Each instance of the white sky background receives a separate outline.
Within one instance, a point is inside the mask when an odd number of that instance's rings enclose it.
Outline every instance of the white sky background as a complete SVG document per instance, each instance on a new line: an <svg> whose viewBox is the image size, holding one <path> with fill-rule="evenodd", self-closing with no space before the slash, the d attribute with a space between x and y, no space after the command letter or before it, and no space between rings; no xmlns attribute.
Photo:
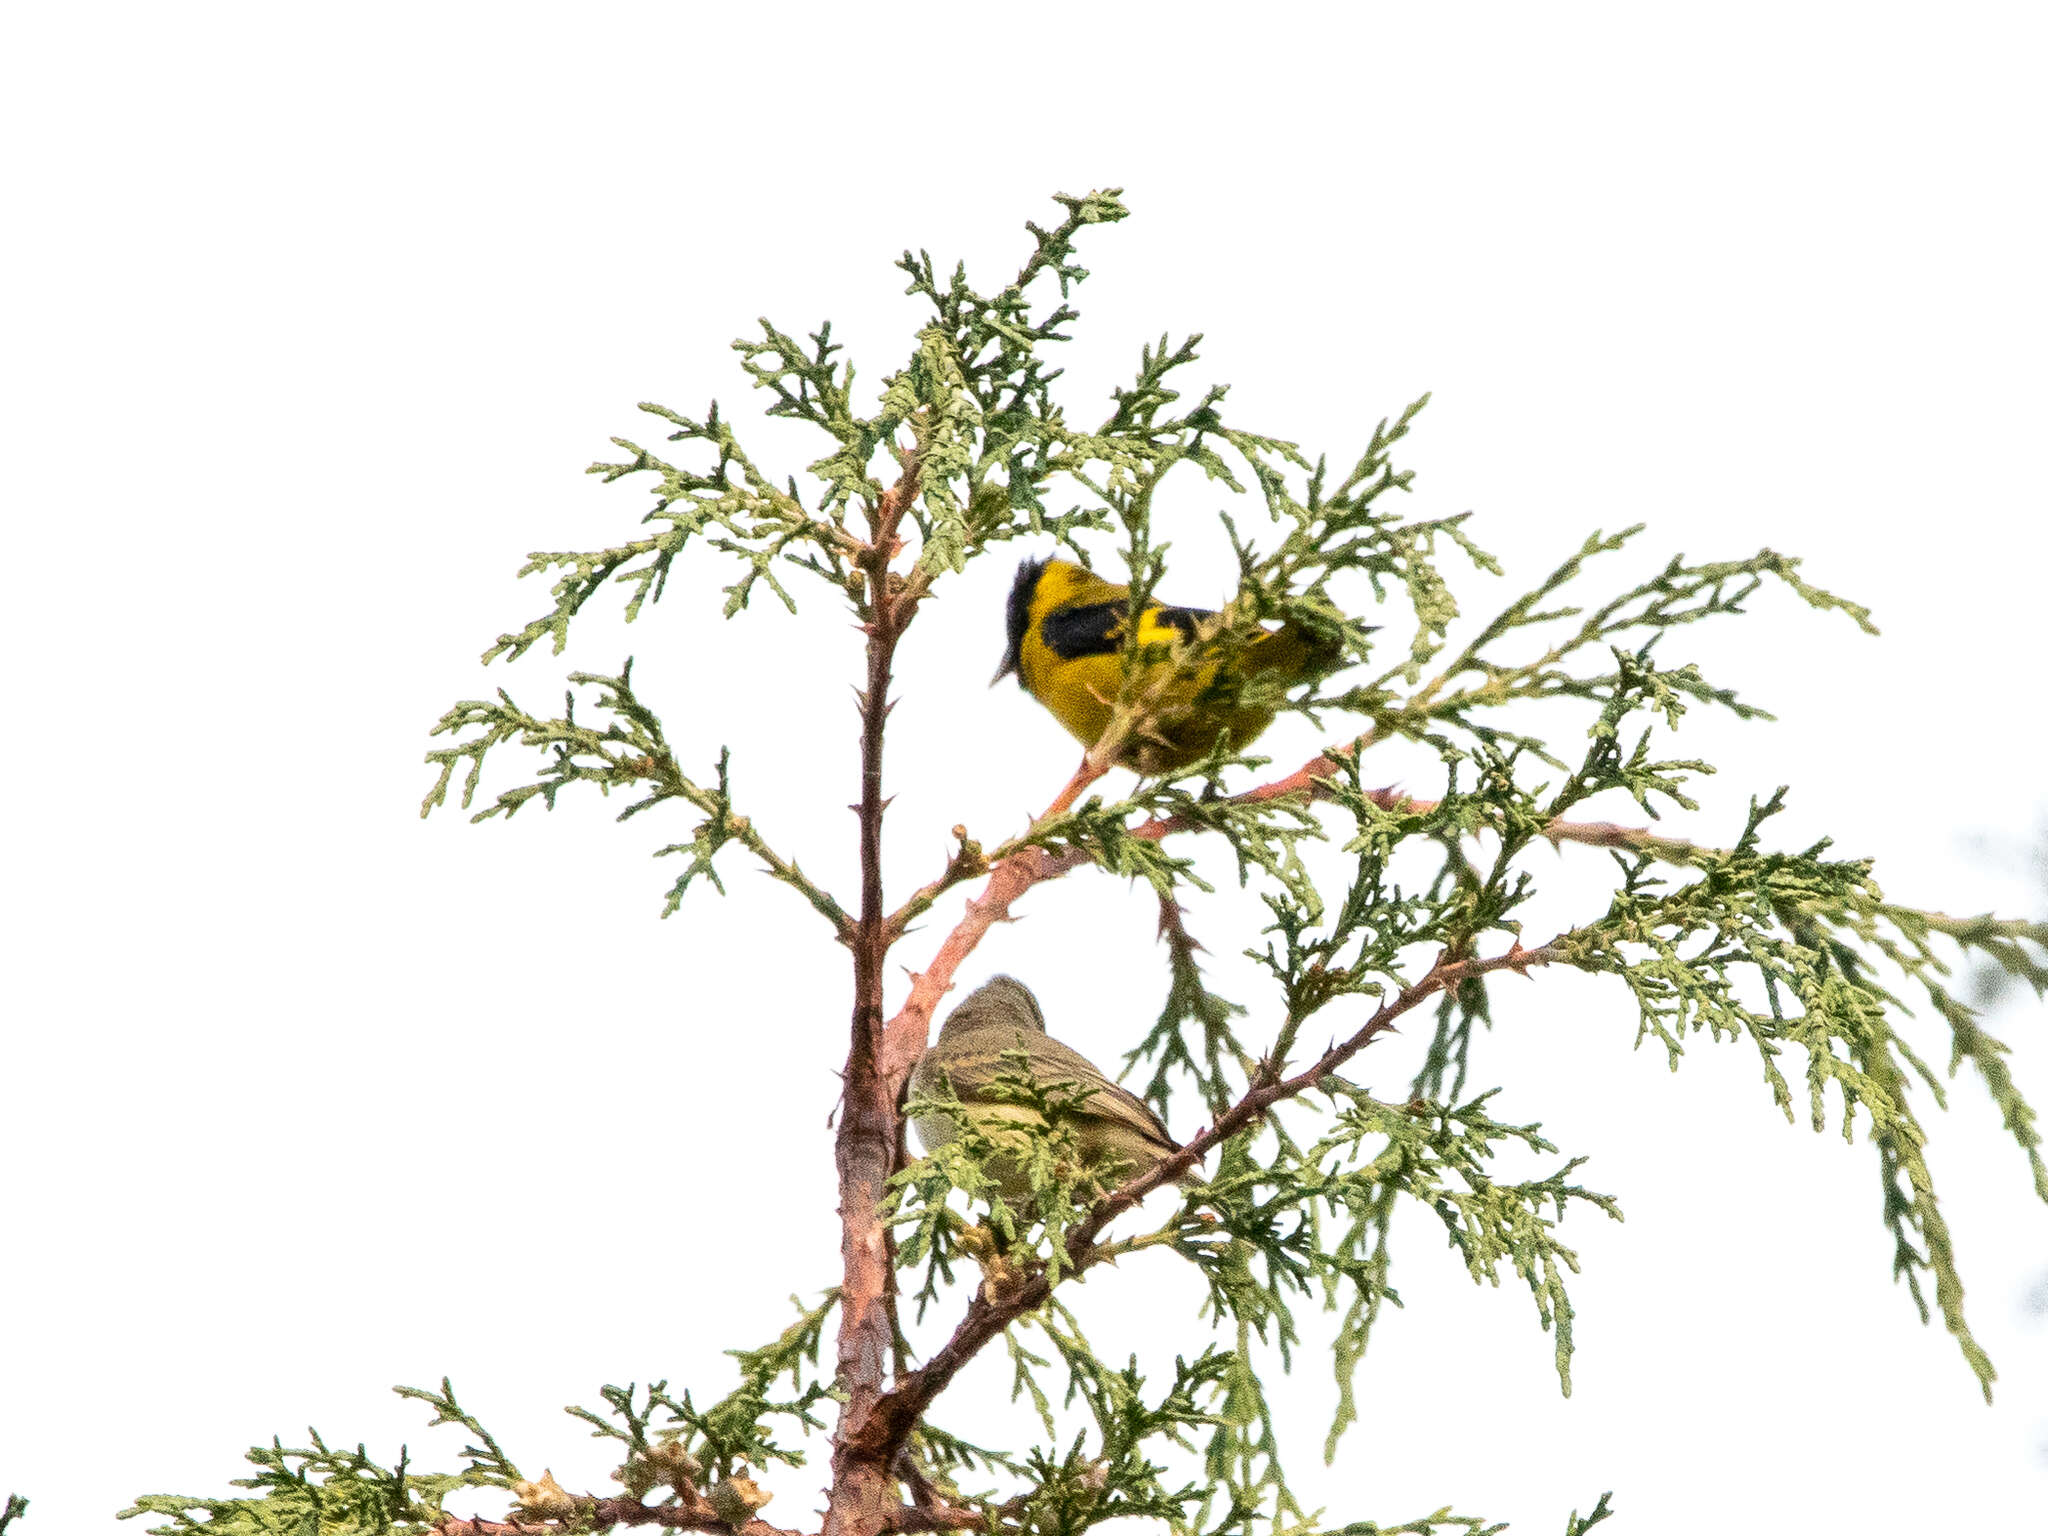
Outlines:
<svg viewBox="0 0 2048 1536"><path fill-rule="evenodd" d="M498 686L552 711L568 669L635 672L692 764L730 742L741 806L822 879L851 887L854 639L827 600L722 624L704 604L725 574L700 559L630 632L598 602L566 655L477 669L481 647L546 606L521 556L631 537L647 492L583 477L612 434L657 438L635 401L758 410L725 344L765 313L793 332L830 317L870 387L902 362L919 315L890 261L909 243L999 286L1056 192L1122 185L1136 216L1086 237L1066 400L1086 420L1161 331L1207 333L1194 381L1230 381L1235 418L1350 462L1376 419L1435 392L1408 446L1418 516L1465 510L1510 577L1460 576L1469 614L1518 594L1594 527L1651 526L1591 591L1666 558L1784 549L1877 613L1882 640L1769 592L1748 619L1666 642L1782 716L1775 726L1694 717L1678 746L1721 765L1686 835L1731 836L1749 793L1794 787L1776 839L1872 856L1896 898L1958 910L2039 908L2019 851L2039 823L2044 303L2042 22L2021 8L1494 8L1257 22L1241 7L976 9L353 6L19 10L0 45L6 207L3 440L13 579L5 890L9 1027L0 1039L0 1485L33 1497L25 1536L101 1530L140 1491L227 1493L245 1445L304 1431L450 1466L462 1441L387 1389L447 1375L522 1463L592 1487L617 1459L558 1411L625 1379L725 1390L724 1347L761 1343L836 1273L826 1118L843 1049L846 970L801 903L727 855L728 887L657 923L681 814L613 826L595 799L483 827L416 818L428 726L450 702ZM1412 1221L1362 1387L1366 1424L1320 1469L1328 1369L1312 1350L1287 1394L1305 1488L1333 1520L1404 1520L1447 1503L1542 1534L1613 1487L1623 1532L1960 1530L2048 1510L2048 1330L2027 1303L2048 1270L2048 1223L1974 1079L1932 1133L1977 1328L2003 1374L1988 1410L1951 1342L1890 1282L1871 1149L1781 1122L1745 1049L1701 1042L1673 1077L1613 985L1506 982L1473 1073L1624 1201L1626 1227L1580 1215L1576 1395L1561 1401L1526 1292L1472 1287L1428 1220ZM1001 649L1002 551L923 612L903 659L889 764L892 887L930 877L955 821L993 844L1062 783L1075 749L1016 689L982 686ZM1108 1061L1150 1023L1165 981L1144 896L1084 875L1035 893L961 976L1024 975L1062 1036ZM1101 1340L1159 1355L1200 1346L1189 1277L1166 1256L1094 1279L1083 1294ZM1225 596L1216 492L1187 487L1170 596ZM1223 990L1257 1000L1238 949L1247 904L1195 908ZM1602 854L1559 858L1532 932L1597 900ZM2048 1098L2039 1006L2011 1002L1995 1021L2037 1103ZM809 1525L817 1475L771 1473L778 1523ZM943 1418L965 1432L1001 1388L992 1367ZM816 449L778 423L755 451L793 469ZM1368 1082L1405 1082L1419 1039L1363 1063ZM1282 770L1317 744L1297 721L1265 739ZM1424 761L1390 757L1384 777L1428 790Z"/></svg>

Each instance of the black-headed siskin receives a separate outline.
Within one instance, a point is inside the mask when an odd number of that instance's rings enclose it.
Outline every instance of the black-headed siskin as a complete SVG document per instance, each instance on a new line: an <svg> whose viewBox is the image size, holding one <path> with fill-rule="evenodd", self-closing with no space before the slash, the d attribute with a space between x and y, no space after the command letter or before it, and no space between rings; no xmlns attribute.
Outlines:
<svg viewBox="0 0 2048 1536"><path fill-rule="evenodd" d="M1011 674L1076 737L1092 749L1109 725L1123 684L1125 628L1129 610L1129 587L1107 581L1070 560L1026 560L1019 566L1007 604L1007 651L993 681ZM1224 737L1232 750L1242 750L1271 723L1275 710L1268 704L1246 704L1240 696L1246 682L1276 678L1283 686L1311 680L1334 669L1342 659L1342 644L1313 635L1291 622L1253 639L1231 658L1207 658L1157 691L1151 722L1118 754L1120 764L1148 776L1175 771L1203 760ZM1138 642L1155 657L1146 668L1176 667L1187 644L1212 636L1221 622L1217 613L1148 600L1139 618Z"/></svg>
<svg viewBox="0 0 2048 1536"><path fill-rule="evenodd" d="M998 1075L1014 1065L1003 1060L1005 1052L1025 1051L1031 1078L1038 1084L1070 1083L1093 1092L1075 1109L1073 1121L1083 1164L1111 1183L1136 1176L1180 1149L1156 1113L1142 1100L1112 1082L1083 1055L1046 1034L1044 1018L1032 991L1011 976L996 976L967 997L953 1011L911 1075L911 1094L923 1097L939 1096L947 1083L980 1132L1001 1148L1006 1144L1022 1151L1028 1140L1019 1127L1045 1125L1044 1117L1029 1105L1000 1102L989 1095ZM920 1144L927 1153L956 1140L960 1133L951 1114L927 1111L912 1119ZM1029 1184L1015 1158L998 1152L987 1165L1006 1201L1022 1201L1030 1196Z"/></svg>

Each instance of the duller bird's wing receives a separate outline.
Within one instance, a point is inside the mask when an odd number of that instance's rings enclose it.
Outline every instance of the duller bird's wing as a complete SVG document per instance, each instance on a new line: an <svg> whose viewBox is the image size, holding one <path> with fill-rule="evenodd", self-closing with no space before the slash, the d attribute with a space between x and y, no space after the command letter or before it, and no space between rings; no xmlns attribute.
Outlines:
<svg viewBox="0 0 2048 1536"><path fill-rule="evenodd" d="M971 1100L989 1085L1003 1065L999 1054L1004 1046L997 1044L990 1050L967 1049L944 1052L928 1051L913 1071L911 1083L913 1093L924 1095L936 1094L948 1083L953 1095L964 1101Z"/></svg>
<svg viewBox="0 0 2048 1536"><path fill-rule="evenodd" d="M1037 1073L1040 1081L1070 1079L1093 1091L1083 1107L1085 1113L1123 1122L1147 1141L1170 1153L1179 1147L1153 1109L1141 1099L1110 1080L1085 1056L1048 1036L1035 1044L1034 1053L1046 1062L1046 1069Z"/></svg>
<svg viewBox="0 0 2048 1536"><path fill-rule="evenodd" d="M1005 1060L1006 1054L1025 1050L1035 1056L1042 1052L1048 1039L1041 1031L1002 1021L969 1017L962 1029L959 1015L974 1007L972 998L960 1008L935 1047L924 1055L911 1075L913 1092L930 1093L938 1090L940 1072L950 1083L955 1096L967 1102L983 1095L1000 1074L1015 1071L1015 1060ZM1064 1068L1049 1075L1053 1079L1073 1075Z"/></svg>

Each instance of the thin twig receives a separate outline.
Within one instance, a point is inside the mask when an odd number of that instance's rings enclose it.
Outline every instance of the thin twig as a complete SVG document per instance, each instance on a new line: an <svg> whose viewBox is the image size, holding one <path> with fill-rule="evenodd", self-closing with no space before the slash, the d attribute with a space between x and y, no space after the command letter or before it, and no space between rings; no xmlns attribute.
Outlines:
<svg viewBox="0 0 2048 1536"><path fill-rule="evenodd" d="M969 837L965 826L954 826L953 833L957 846L941 875L915 892L888 918L888 928L893 940L902 937L912 922L926 911L948 890L954 886L989 871L990 865L979 843Z"/></svg>
<svg viewBox="0 0 2048 1536"><path fill-rule="evenodd" d="M795 862L784 858L769 845L745 815L729 814L724 824L735 840L753 854L773 877L797 890L832 926L838 943L850 946L855 936L855 923L833 896L806 876ZM685 800L708 815L717 815L722 807L719 798L687 777L666 749L653 757L634 760L625 766L645 770L645 776L659 781L672 795Z"/></svg>
<svg viewBox="0 0 2048 1536"><path fill-rule="evenodd" d="M898 1448L891 1469L910 1494L912 1504L898 1510L887 1528L904 1532L955 1530L983 1530L988 1525L985 1517L978 1512L949 1504L939 1489L928 1477L906 1445Z"/></svg>

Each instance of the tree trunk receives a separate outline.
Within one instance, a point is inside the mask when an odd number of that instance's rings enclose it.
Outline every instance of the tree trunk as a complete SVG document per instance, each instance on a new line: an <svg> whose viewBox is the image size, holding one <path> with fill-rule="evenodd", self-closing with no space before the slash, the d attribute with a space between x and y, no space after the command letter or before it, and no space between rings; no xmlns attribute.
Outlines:
<svg viewBox="0 0 2048 1536"><path fill-rule="evenodd" d="M884 811L882 760L894 649L913 608L903 595L904 582L889 569L901 515L916 491L915 459L875 510L864 564L869 594L866 685L859 702L862 716L860 822L861 907L854 939L854 1003L835 1154L839 1186L843 1275L836 1380L844 1395L835 1436L824 1536L879 1536L899 1500L888 1466L862 1450L859 1430L888 1386L889 1362L897 1331L893 1308L893 1253L879 1212L897 1146L896 1106L881 1067L884 968L889 944L880 868Z"/></svg>

